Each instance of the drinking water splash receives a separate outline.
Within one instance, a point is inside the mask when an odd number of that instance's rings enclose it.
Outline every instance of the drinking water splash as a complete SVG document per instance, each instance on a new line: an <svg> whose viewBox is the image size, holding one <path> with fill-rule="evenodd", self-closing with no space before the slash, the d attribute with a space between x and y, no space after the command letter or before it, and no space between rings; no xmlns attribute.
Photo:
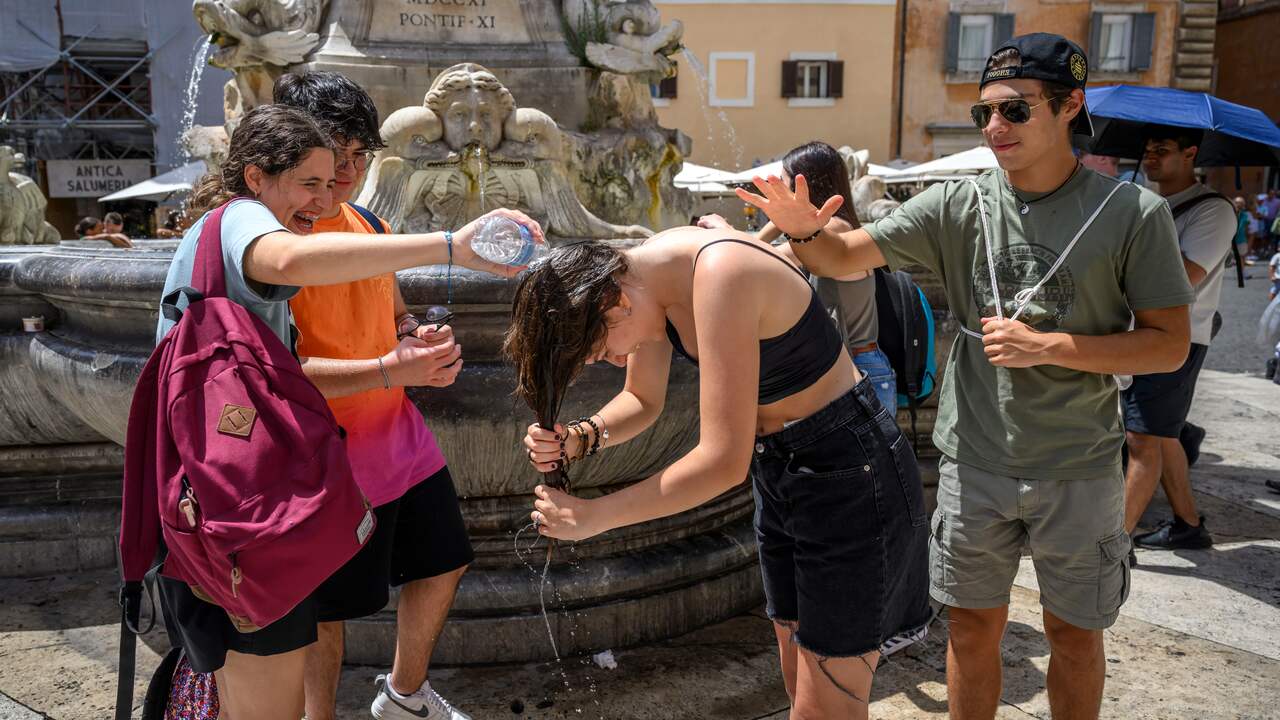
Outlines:
<svg viewBox="0 0 1280 720"><path fill-rule="evenodd" d="M707 139L709 143L714 144L716 139L713 132L713 127L715 123L712 118L713 113L709 101L709 76L706 68L692 51L687 47L682 49L683 56L696 78L695 86L698 92L701 107L707 129ZM722 107L714 112L724 130L724 138L729 144L734 156L735 168L741 169L744 165L744 153L743 148L737 137L736 129Z"/></svg>

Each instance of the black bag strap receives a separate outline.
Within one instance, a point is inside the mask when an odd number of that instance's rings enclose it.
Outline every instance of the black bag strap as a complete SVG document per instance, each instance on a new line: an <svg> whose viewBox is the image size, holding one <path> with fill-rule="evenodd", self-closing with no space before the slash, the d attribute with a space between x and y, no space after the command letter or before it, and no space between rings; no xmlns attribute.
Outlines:
<svg viewBox="0 0 1280 720"><path fill-rule="evenodd" d="M355 203L348 202L347 205L357 212L373 229L374 233L378 234L382 234L386 232L385 227L375 213L368 209Z"/></svg>
<svg viewBox="0 0 1280 720"><path fill-rule="evenodd" d="M130 581L123 583L118 597L122 612L120 632L118 678L115 720L127 720L131 718L133 702L133 688L136 675L136 650L137 636L150 631L155 625L159 613L154 594L155 579L161 566L157 564L146 575L144 581ZM140 623L144 590L152 610L149 622L145 628L140 628Z"/></svg>
<svg viewBox="0 0 1280 720"><path fill-rule="evenodd" d="M1202 194L1184 201L1172 208L1172 214L1175 219L1201 203L1209 200L1220 199L1228 204L1235 215L1235 204L1225 196L1216 192ZM1231 249L1236 270L1238 288L1244 288L1244 275L1242 259L1233 236L1231 243Z"/></svg>

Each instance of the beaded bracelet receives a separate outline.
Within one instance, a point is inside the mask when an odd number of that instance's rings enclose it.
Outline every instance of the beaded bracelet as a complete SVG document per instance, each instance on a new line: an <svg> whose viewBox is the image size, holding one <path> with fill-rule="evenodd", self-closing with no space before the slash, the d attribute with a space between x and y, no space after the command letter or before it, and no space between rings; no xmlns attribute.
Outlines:
<svg viewBox="0 0 1280 720"><path fill-rule="evenodd" d="M815 239L820 235L822 228L820 228L808 237L802 238L794 237L785 232L781 232L781 236L786 240L790 242L801 243L801 244L809 242Z"/></svg>
<svg viewBox="0 0 1280 720"><path fill-rule="evenodd" d="M599 450L601 435L599 426L594 421L591 417L579 418L579 422L585 422L590 425L593 431L593 440L591 448L587 454L589 456L595 455Z"/></svg>

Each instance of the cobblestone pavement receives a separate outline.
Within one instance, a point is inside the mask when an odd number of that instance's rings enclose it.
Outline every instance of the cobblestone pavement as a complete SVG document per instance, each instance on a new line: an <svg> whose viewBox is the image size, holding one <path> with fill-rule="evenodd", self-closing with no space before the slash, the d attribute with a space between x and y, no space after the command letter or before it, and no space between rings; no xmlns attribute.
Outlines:
<svg viewBox="0 0 1280 720"><path fill-rule="evenodd" d="M1193 419L1209 430L1201 460L1192 473L1198 501L1218 544L1208 551L1139 551L1130 596L1116 625L1106 633L1108 670L1103 717L1128 719L1279 718L1280 640L1280 496L1266 491L1263 479L1280 477L1280 387L1258 377L1260 353L1243 323L1256 321L1254 298L1228 287L1227 328L1212 352L1193 407ZM436 669L432 685L478 720L516 718L779 720L787 716L787 700L778 674L769 622L759 610L658 645L616 651L617 669L607 671L579 658L540 664ZM70 576L0 581L0 720L42 718L99 720L110 717L115 689L116 620L112 571ZM1034 574L1025 561L1015 588L1004 648L1004 694L997 718L1048 718L1048 703L1043 688L1048 659ZM873 718L945 718L945 629L941 623L926 641L887 661L877 675L871 714ZM367 718L375 667L349 667L344 674L339 710L342 718ZM161 633L151 633L139 648L140 676L148 676L165 642ZM1143 521L1150 526L1169 513L1160 493ZM1249 292L1264 292L1260 282L1251 281Z"/></svg>

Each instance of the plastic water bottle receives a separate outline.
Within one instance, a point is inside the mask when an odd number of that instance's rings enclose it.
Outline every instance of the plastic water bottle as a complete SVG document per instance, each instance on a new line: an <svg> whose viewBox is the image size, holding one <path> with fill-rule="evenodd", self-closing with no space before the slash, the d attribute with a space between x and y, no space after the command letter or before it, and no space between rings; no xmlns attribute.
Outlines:
<svg viewBox="0 0 1280 720"><path fill-rule="evenodd" d="M496 263L514 266L527 265L547 252L545 246L536 243L528 229L519 223L508 218L500 216L494 216L483 222L477 230L471 244L473 249L478 255Z"/></svg>

